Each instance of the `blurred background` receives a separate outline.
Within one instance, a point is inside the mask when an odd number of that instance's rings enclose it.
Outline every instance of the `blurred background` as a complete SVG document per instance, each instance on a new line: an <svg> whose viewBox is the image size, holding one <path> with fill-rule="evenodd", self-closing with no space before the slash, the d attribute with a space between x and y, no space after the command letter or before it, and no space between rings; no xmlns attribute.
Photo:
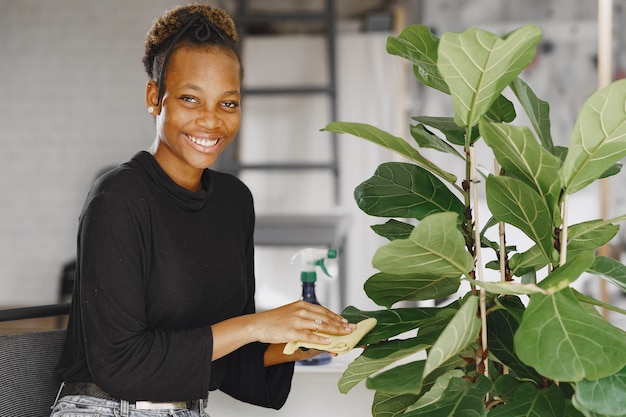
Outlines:
<svg viewBox="0 0 626 417"><path fill-rule="evenodd" d="M249 18L242 41L246 94L241 132L232 150L215 168L237 173L254 192L259 221L257 256L258 308L270 308L300 297L299 266L291 263L292 255L305 246L332 246L339 249L339 258L328 263L333 280L320 276L318 299L337 311L350 304L363 309L376 308L361 289L365 280L374 273L370 261L381 241L368 227L381 221L360 213L351 195L356 185L370 177L379 164L396 158L385 150L350 136L335 137L319 130L333 120L364 122L408 138L410 115L449 115L452 107L445 97L420 90L406 62L385 52L386 38L412 23L428 24L435 33L479 27L503 34L529 22L540 26L544 34L535 63L522 75L540 97L550 102L554 141L566 144L581 104L597 88L597 2L588 0L527 0L520 2L497 0L334 0L333 32L329 36L327 21L273 21L254 18L274 13L324 14L326 0L246 0L247 15L240 15L238 0L212 1L237 17ZM102 170L126 161L138 151L148 148L154 137L153 121L144 108L145 76L141 63L144 37L154 17L182 2L175 0L54 0L0 0L0 267L0 307L52 304L62 299L64 270L74 260L78 214L91 183ZM624 11L626 0L614 0L614 78L623 78L626 65ZM595 190L576 196L574 220L599 217L599 193ZM612 215L626 211L621 175L611 180L610 210ZM291 90L276 95L275 88ZM591 281L588 292L597 291Z"/></svg>
<svg viewBox="0 0 626 417"><path fill-rule="evenodd" d="M334 120L368 123L402 137L408 137L411 115L452 115L449 97L420 89L407 62L386 53L386 39L412 23L428 24L436 34L479 27L502 35L528 22L540 26L544 34L534 63L521 75L540 97L551 104L552 135L556 143L566 144L582 103L598 86L598 2L590 0L270 0L216 0L210 3L225 8L241 23L244 72L243 126L237 139L215 168L239 175L253 191L257 212L257 308L271 308L300 298L299 265L290 263L293 255L305 246L334 247L340 255L327 263L333 279L319 275L318 299L338 312L349 304L365 310L378 308L364 295L363 284L374 272L370 259L383 242L368 227L385 221L364 215L353 200L353 188L371 176L379 164L398 158L379 147L350 136L335 137L319 130ZM0 309L51 304L69 300L79 212L88 189L98 174L148 148L154 137L153 119L146 111L144 97L146 79L141 62L144 38L154 18L182 2L178 0L0 0ZM348 396L339 394L336 383L351 358L348 354L323 367L298 367L289 401L279 413L242 404L218 392L212 393L209 409L212 415L356 416L369 415L372 393L360 384ZM613 0L613 79L623 78L626 65L625 0ZM570 223L600 217L603 198L599 189L591 187L570 198ZM612 216L626 212L625 173L609 179L608 214ZM624 295L612 288L600 288L598 281L587 277L576 282L584 292L624 305ZM57 320L4 322L0 333L64 325ZM623 230L611 245L614 256L623 257ZM298 20L271 20L270 14L297 14ZM611 315L610 319L626 329L625 319ZM425 153L436 161L439 155ZM464 167L446 167L453 172Z"/></svg>

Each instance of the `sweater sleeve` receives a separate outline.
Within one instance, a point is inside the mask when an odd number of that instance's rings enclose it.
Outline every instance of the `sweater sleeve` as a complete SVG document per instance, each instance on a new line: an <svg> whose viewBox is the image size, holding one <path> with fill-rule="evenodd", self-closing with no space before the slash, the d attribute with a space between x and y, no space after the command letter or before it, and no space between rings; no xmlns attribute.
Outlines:
<svg viewBox="0 0 626 417"><path fill-rule="evenodd" d="M293 362L268 367L264 367L264 355L269 345L262 343L252 343L241 348L229 355L230 366L224 377L220 389L232 397L248 403L268 408L279 409L284 405L290 392L294 368ZM250 230L247 246L247 267L248 285L253 289L255 284L254 266L254 247L252 230ZM247 302L246 313L254 313L255 309L253 293ZM254 227L254 216L252 216L251 226Z"/></svg>
<svg viewBox="0 0 626 417"><path fill-rule="evenodd" d="M260 343L254 343L243 347L232 354L231 366L222 383L221 390L231 396L244 402L269 408L280 409L286 401L290 391L294 367L293 362L267 367L263 367L263 356L268 345Z"/></svg>
<svg viewBox="0 0 626 417"><path fill-rule="evenodd" d="M112 192L100 194L91 199L83 213L79 232L78 245L81 255L78 266L81 279L79 284L80 304L88 366L96 384L114 397L132 400L179 401L206 397L209 385L212 350L212 335L210 326L178 331L148 328L144 292L144 270L150 265L149 254L144 248L149 244L149 236L140 211L146 209L133 204L126 196Z"/></svg>

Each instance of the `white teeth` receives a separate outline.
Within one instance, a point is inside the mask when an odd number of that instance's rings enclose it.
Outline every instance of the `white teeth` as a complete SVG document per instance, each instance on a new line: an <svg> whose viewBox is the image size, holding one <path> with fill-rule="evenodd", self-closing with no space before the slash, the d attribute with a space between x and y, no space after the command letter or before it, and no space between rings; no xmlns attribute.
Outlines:
<svg viewBox="0 0 626 417"><path fill-rule="evenodd" d="M217 139L196 138L194 137L188 136L191 141L204 147L208 147L213 146L217 144L219 140Z"/></svg>

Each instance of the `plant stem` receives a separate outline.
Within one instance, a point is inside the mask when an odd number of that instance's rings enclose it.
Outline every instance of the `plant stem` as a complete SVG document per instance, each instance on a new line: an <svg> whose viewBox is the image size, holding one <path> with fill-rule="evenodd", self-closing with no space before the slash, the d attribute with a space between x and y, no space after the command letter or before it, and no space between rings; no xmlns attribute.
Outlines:
<svg viewBox="0 0 626 417"><path fill-rule="evenodd" d="M466 247L469 253L474 259L474 263L476 264L476 245L475 234L476 228L474 227L475 223L473 217L471 199L471 152L472 146L467 140L464 148L465 152L465 178L462 183L464 202L464 216L462 220L462 227L466 242ZM476 279L476 265L468 275L468 279ZM471 285L471 294L477 296L478 294L475 286ZM471 137L471 127L468 126L466 133L466 138Z"/></svg>
<svg viewBox="0 0 626 417"><path fill-rule="evenodd" d="M474 211L473 215L474 223L475 246L476 272L480 283L484 283L484 278L481 253L480 242L478 203L478 177L476 167L476 160L473 146L469 146L469 151L471 171L471 192L473 199L473 205ZM486 311L486 292L483 285L481 285L480 292L479 306L482 325L481 328L481 335L480 339L481 345L482 355L480 364L484 367L484 375L488 377L489 372L487 359L488 353Z"/></svg>
<svg viewBox="0 0 626 417"><path fill-rule="evenodd" d="M498 222L499 240L499 255L500 277L500 281L504 283L507 279L506 268L506 252L505 229L505 223L501 221ZM494 173L498 173L500 168L498 162L494 158Z"/></svg>
<svg viewBox="0 0 626 417"><path fill-rule="evenodd" d="M560 247L559 266L563 265L566 261L567 253L568 226L567 222L568 210L568 197L566 193L563 200L561 211L562 219L562 227L560 241Z"/></svg>
<svg viewBox="0 0 626 417"><path fill-rule="evenodd" d="M505 232L505 223L501 221L498 222L499 240L499 254L500 276L500 282L506 282L508 277L507 274L507 260ZM494 159L494 173L499 173L500 169L499 165L496 159ZM502 364L502 374L505 375L509 373L509 369L507 365Z"/></svg>

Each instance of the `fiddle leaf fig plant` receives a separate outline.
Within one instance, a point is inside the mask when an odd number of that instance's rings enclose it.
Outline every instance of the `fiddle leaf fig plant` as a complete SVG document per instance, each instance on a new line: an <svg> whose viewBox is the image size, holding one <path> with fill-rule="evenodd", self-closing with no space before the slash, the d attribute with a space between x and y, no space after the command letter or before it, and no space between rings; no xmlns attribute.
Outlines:
<svg viewBox="0 0 626 417"><path fill-rule="evenodd" d="M379 271L365 282L364 291L382 309L369 312L350 306L342 314L353 321L375 316L378 325L362 340L363 353L350 364L338 384L344 394L361 382L375 391L372 416L471 416L614 417L626 415L626 332L607 321L596 307L626 315L624 310L577 291L572 285L582 274L592 274L626 292L626 266L611 257L600 255L598 249L611 242L625 216L568 224L568 197L601 179L621 172L620 160L626 155L626 80L616 81L593 94L583 105L567 146L555 146L550 132L549 104L537 97L520 76L534 58L542 31L530 24L503 36L477 29L435 36L426 26L413 25L387 40L387 52L411 61L416 81L450 97L454 113L448 117L413 116L409 140L363 123L335 121L327 125L324 130L356 136L401 154L405 161L384 163L353 193L360 210L388 221L372 226L373 231L389 241L374 254L372 265ZM435 164L425 152L440 152L451 163ZM484 156L494 160L493 168L478 167L476 152ZM524 112L526 125L516 122L518 112ZM521 242L512 242L510 236L526 235ZM463 176L449 171L458 165Z"/></svg>

